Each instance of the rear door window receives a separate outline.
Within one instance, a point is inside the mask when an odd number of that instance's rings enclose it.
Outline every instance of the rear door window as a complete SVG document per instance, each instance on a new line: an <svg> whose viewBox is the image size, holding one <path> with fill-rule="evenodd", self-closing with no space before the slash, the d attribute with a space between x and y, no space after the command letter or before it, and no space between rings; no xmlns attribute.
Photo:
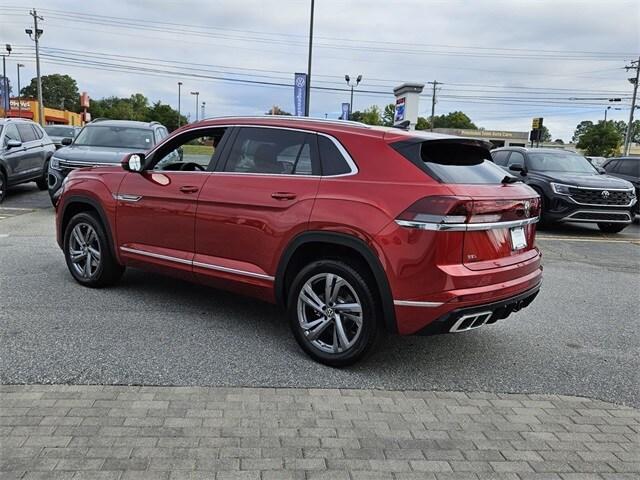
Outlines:
<svg viewBox="0 0 640 480"><path fill-rule="evenodd" d="M21 140L24 143L30 142L36 140L36 135L34 130L30 124L25 123L23 124L18 124L17 126L19 134L20 134Z"/></svg>
<svg viewBox="0 0 640 480"><path fill-rule="evenodd" d="M453 141L448 140L429 140L421 142L398 142L392 145L396 150L432 177L441 183L460 184L500 184L505 176L505 171L492 161L490 152L482 143L475 141Z"/></svg>

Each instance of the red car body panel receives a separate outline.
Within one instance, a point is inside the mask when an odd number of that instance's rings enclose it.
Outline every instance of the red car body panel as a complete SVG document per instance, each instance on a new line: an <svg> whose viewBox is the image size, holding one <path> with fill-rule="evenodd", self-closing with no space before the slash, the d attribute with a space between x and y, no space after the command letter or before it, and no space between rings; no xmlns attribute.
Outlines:
<svg viewBox="0 0 640 480"><path fill-rule="evenodd" d="M535 224L525 225L527 248L512 251L509 228L481 231L436 231L405 228L394 221L414 202L426 196L459 196L498 201L527 201L538 196L523 183L503 185L444 184L430 177L392 148L390 144L410 138L409 133L326 122L266 117L262 119L219 119L200 122L196 127L244 125L282 127L330 135L340 143L357 164L357 173L335 177L194 172L147 171L142 174L124 171L117 166L77 170L69 176L57 207L58 241L62 246L66 207L83 198L89 199L99 211L110 233L117 259L122 264L166 273L273 302L278 300L276 289L281 262L296 238L308 232L327 232L357 239L370 250L381 266L389 286L396 330L399 334L415 334L437 319L457 309L500 301L539 288L542 274L541 255L535 244ZM190 125L177 130L163 144L195 126ZM122 195L143 197L141 202L121 201Z"/></svg>

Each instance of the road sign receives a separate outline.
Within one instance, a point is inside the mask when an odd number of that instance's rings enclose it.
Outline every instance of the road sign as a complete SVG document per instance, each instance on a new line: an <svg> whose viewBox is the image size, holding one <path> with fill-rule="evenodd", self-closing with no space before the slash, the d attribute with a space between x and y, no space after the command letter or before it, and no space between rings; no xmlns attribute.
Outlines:
<svg viewBox="0 0 640 480"><path fill-rule="evenodd" d="M532 121L532 129L541 129L543 125L543 118L541 117L537 118L534 118Z"/></svg>

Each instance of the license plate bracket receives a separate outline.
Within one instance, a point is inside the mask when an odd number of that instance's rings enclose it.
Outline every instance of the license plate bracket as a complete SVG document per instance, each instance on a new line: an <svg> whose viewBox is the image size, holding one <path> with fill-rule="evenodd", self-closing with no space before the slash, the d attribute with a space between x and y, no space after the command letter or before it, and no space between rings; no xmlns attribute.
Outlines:
<svg viewBox="0 0 640 480"><path fill-rule="evenodd" d="M512 250L519 250L523 249L527 247L527 241L525 233L523 227L515 227L510 229L510 233Z"/></svg>

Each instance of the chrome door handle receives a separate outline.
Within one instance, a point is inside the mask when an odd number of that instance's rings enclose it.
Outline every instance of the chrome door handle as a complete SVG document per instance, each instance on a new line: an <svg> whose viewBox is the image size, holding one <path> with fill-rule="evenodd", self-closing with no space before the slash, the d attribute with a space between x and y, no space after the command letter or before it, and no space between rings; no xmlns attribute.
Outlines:
<svg viewBox="0 0 640 480"><path fill-rule="evenodd" d="M277 200L292 200L296 198L296 194L291 192L275 192L271 194L271 197Z"/></svg>
<svg viewBox="0 0 640 480"><path fill-rule="evenodd" d="M178 189L183 193L194 193L198 192L199 188L195 186L183 186Z"/></svg>

